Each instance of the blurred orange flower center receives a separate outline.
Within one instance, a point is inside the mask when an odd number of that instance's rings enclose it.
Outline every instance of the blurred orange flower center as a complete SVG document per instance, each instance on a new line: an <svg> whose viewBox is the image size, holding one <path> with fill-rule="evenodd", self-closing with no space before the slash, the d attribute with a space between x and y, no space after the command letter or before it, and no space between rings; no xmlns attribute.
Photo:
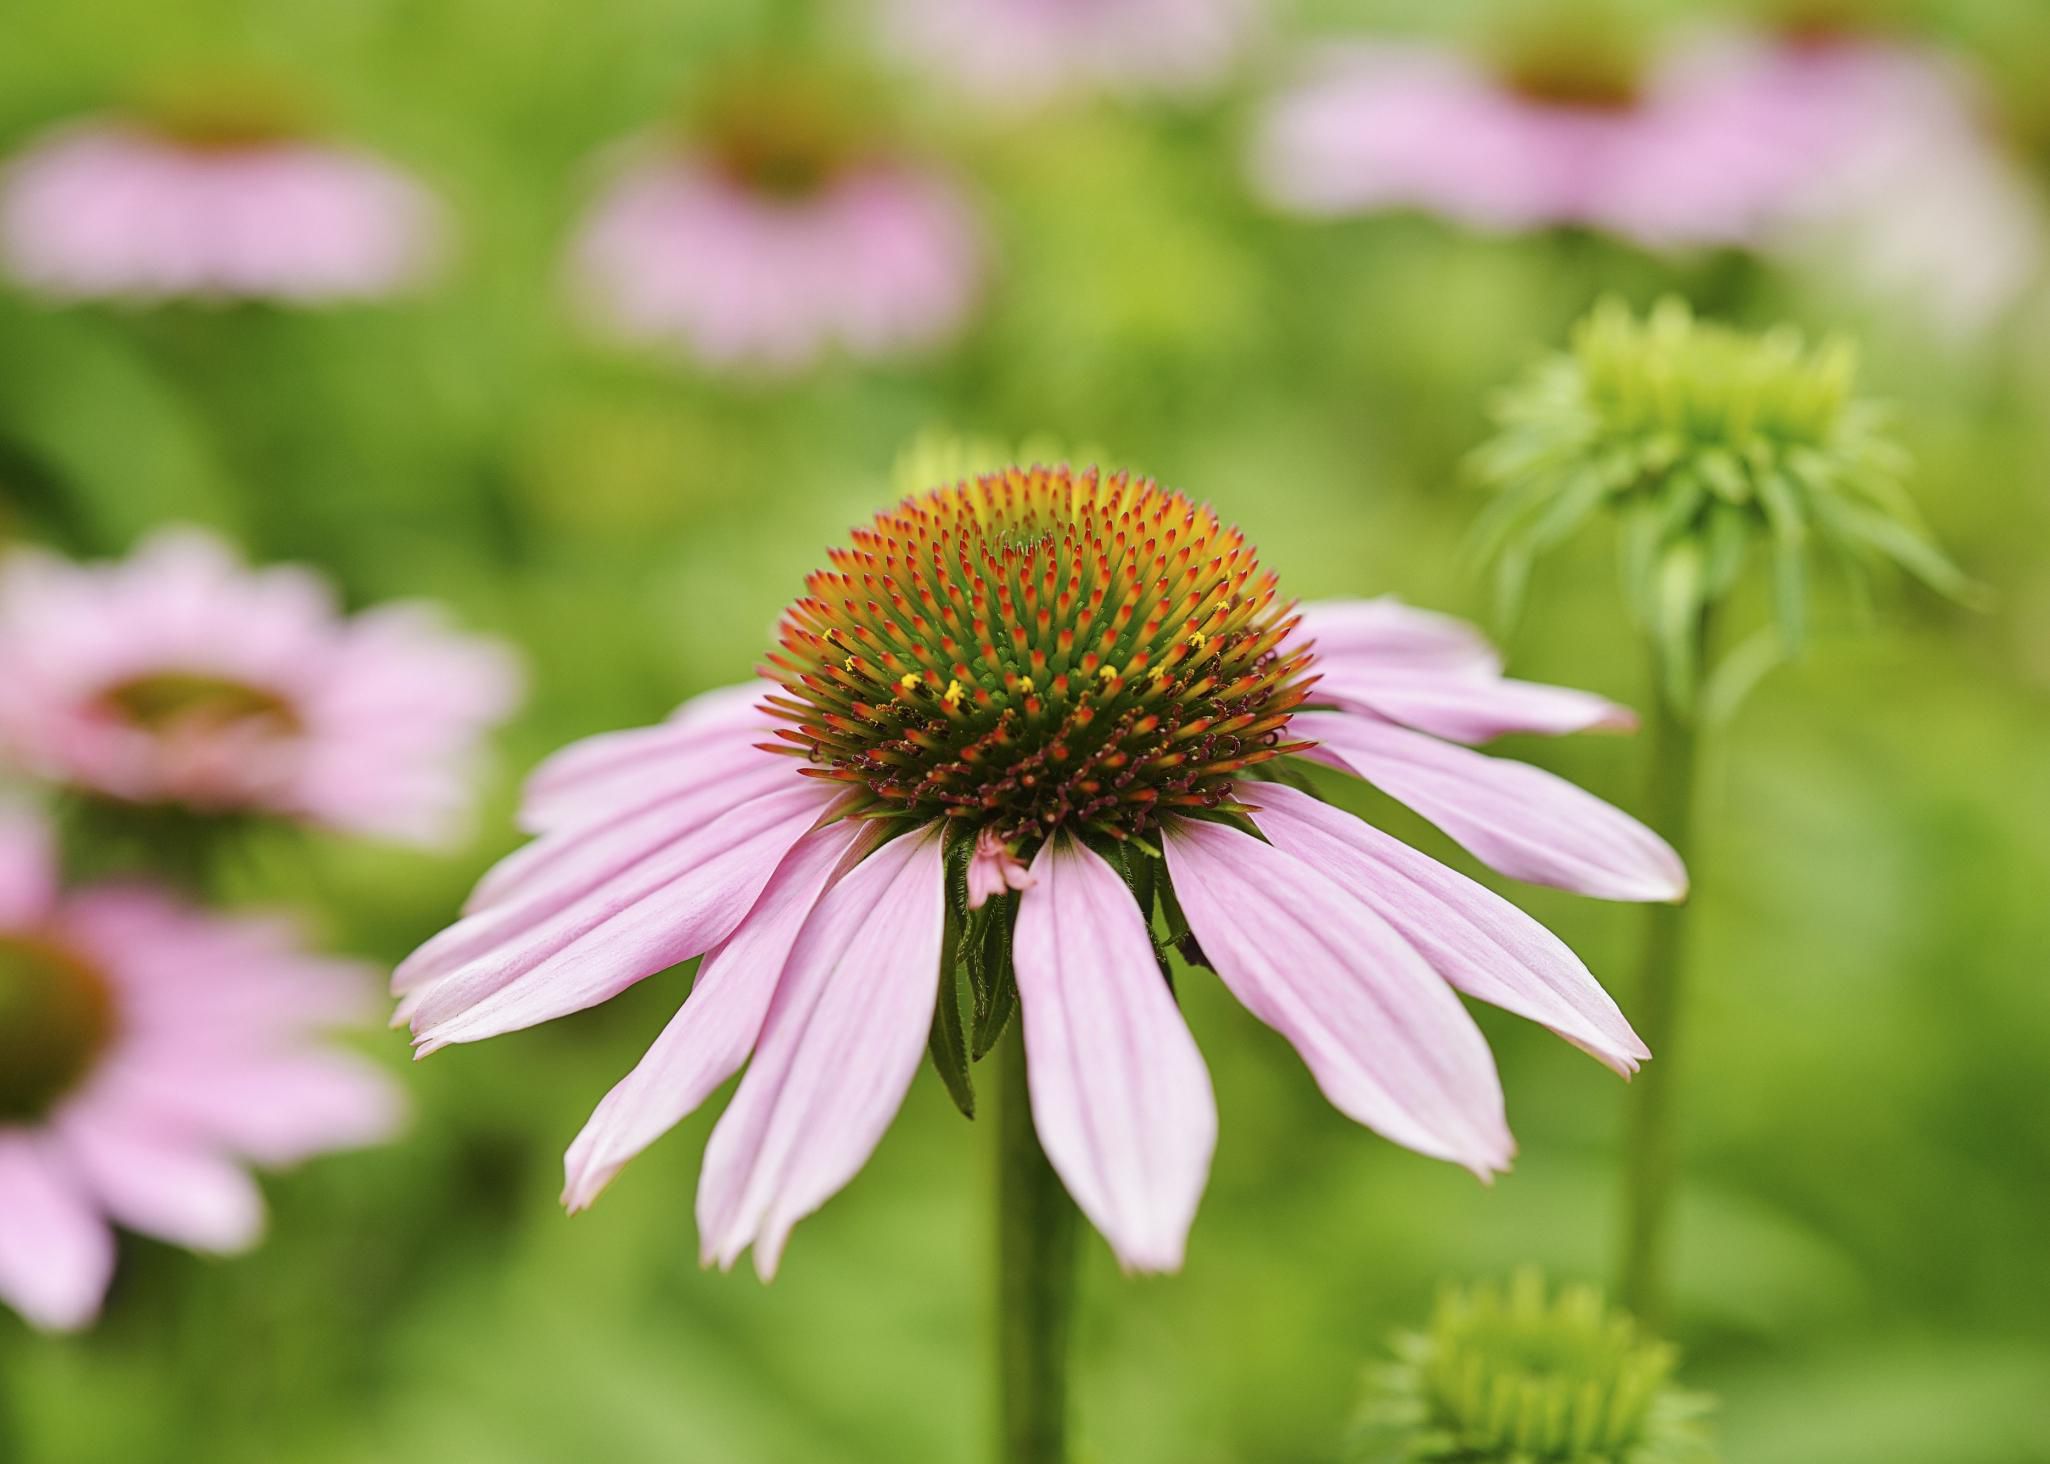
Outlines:
<svg viewBox="0 0 2050 1464"><path fill-rule="evenodd" d="M112 1004L106 984L97 971L61 947L34 936L0 936L0 1124L39 1120L88 1073L114 1031Z"/></svg>

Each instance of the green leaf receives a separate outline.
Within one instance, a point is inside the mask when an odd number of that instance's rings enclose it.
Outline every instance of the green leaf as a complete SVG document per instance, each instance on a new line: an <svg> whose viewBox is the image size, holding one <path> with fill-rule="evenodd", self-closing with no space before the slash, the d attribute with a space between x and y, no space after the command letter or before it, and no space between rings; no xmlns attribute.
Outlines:
<svg viewBox="0 0 2050 1464"><path fill-rule="evenodd" d="M1011 951L1016 895L1008 894L989 901L978 915L985 917L967 953L975 1004L972 1055L977 1062L996 1046L1017 1008L1017 993Z"/></svg>
<svg viewBox="0 0 2050 1464"><path fill-rule="evenodd" d="M969 1070L970 1060L963 1031L958 954L964 923L949 906L943 936L936 1005L929 1038L929 1056L953 1100L965 1117L975 1118L975 1098Z"/></svg>

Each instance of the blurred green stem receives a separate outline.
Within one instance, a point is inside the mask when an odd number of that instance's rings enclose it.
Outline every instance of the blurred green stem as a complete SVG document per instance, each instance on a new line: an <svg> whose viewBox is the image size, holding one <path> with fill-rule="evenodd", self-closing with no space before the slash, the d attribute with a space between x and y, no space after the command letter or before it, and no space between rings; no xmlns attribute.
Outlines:
<svg viewBox="0 0 2050 1464"><path fill-rule="evenodd" d="M21 1330L13 1317L0 1313L0 1464L17 1464L26 1458L23 1442L23 1428L15 1412L15 1398L14 1381L21 1349L8 1334L10 1328Z"/></svg>
<svg viewBox="0 0 2050 1464"><path fill-rule="evenodd" d="M1673 1114L1674 1091L1682 1072L1678 1063L1690 903L1656 906L1649 908L1633 1024L1654 1058L1636 1075L1628 1098L1625 1141L1626 1204L1620 1286L1623 1302L1648 1328L1664 1325L1666 1256L1670 1212L1679 1173ZM1693 708L1679 706L1661 689L1656 695L1650 735L1652 761L1647 813L1654 828L1666 838L1695 876L1694 831L1701 757L1701 731ZM1695 665L1706 665L1709 626L1705 614L1695 627ZM1665 686L1663 675L1654 677L1654 686Z"/></svg>
<svg viewBox="0 0 2050 1464"><path fill-rule="evenodd" d="M1001 1464L1067 1464L1068 1346L1076 1272L1078 1217L1072 1202L1042 1152L1031 1115L1022 1034L1015 1030L1000 1044L1001 1092L998 1107L997 1248L998 1364Z"/></svg>

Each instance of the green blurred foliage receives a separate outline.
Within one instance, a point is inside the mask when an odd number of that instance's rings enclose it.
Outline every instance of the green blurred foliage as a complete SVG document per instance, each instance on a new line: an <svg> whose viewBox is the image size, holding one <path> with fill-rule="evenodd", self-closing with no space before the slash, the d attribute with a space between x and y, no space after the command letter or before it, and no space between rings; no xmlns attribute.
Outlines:
<svg viewBox="0 0 2050 1464"><path fill-rule="evenodd" d="M1494 391L1605 292L1643 304L1668 289L1738 320L1853 330L1920 466L1916 489L1939 536L1999 600L1983 615L1907 593L1869 620L1826 604L1807 658L1769 678L1719 747L1702 869L1676 1310L1689 1384L1719 1393L1728 1457L1750 1464L2009 1464L2048 1457L2050 1050L2050 338L2040 306L1974 355L1940 356L1883 308L1845 319L1740 259L1654 260L1592 238L1471 239L1413 218L1308 226L1262 215L1241 188L1242 124L1286 48L1255 56L1241 92L1204 105L1078 104L1018 127L953 114L907 79L887 91L901 131L971 181L1000 254L985 320L952 353L892 370L837 365L781 387L727 383L587 344L562 306L559 256L598 150L737 57L780 46L855 54L851 17L790 4L664 0L105 0L14 10L0 54L0 146L120 94L151 70L219 58L283 67L309 84L337 128L414 165L453 201L464 237L451 278L417 303L344 312L48 310L0 295L0 481L9 532L108 553L169 518L220 524L262 556L317 561L358 601L426 594L526 647L536 693L507 738L478 844L454 860L319 844L280 850L243 893L310 904L325 942L392 961L448 920L477 871L508 847L515 775L570 738L658 717L683 696L746 674L819 551L886 494L899 449L930 424L1089 443L1219 503L1302 597L1389 592L1479 616L1487 596L1458 552L1480 498L1458 475ZM41 1340L0 1315L0 1380L38 1461L691 1461L796 1464L972 1458L988 1436L989 1133L962 1120L927 1073L866 1173L801 1231L775 1287L697 1268L691 1186L717 1103L633 1165L592 1213L568 1221L556 1205L561 1150L688 989L673 971L595 1011L413 1069L419 1118L408 1142L278 1179L267 1247L224 1264L130 1241L105 1324L80 1340ZM1540 1263L1557 1276L1604 1277L1617 1209L1612 1158L1623 1088L1549 1035L1487 1011L1523 1153L1493 1188L1374 1139L1329 1111L1286 1046L1199 977L1181 983L1223 1110L1217 1166L1181 1277L1132 1282L1090 1241L1079 1347L1087 1457L1117 1464L1287 1464L1336 1458L1363 1364L1392 1327L1419 1321L1439 1280ZM1642 701L1649 686L1598 542L1546 563L1511 647L1516 670ZM1931 0L1886 8L1984 55L2038 112L2050 41L2036 0ZM1633 911L1519 889L1604 974L1628 969ZM1511 746L1630 806L1641 770L1628 740ZM1457 26L1477 7L1307 2L1273 27ZM1361 788L1332 792L1468 869L1443 838Z"/></svg>

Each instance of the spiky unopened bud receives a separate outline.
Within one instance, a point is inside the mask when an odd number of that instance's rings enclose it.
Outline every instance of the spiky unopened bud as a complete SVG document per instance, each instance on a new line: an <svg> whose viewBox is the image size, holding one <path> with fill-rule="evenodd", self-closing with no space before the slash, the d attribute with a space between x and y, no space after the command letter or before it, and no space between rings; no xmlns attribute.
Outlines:
<svg viewBox="0 0 2050 1464"><path fill-rule="evenodd" d="M1692 703L1703 617L1731 593L1759 546L1769 546L1775 584L1775 620L1781 649L1791 655L1802 642L1809 577L1818 557L1856 574L1895 565L1955 599L1971 598L1973 586L1932 542L1903 486L1909 461L1887 431L1885 410L1855 394L1856 353L1843 339L1812 346L1790 327L1754 334L1696 320L1686 303L1668 298L1641 319L1617 301L1604 301L1575 330L1568 350L1541 363L1499 401L1497 434L1472 459L1477 476L1497 494L1478 531L1482 553L1494 561L1503 612L1515 613L1534 558L1564 542L1603 511L1617 516L1621 578L1628 603L1659 646L1668 694L1681 707Z"/></svg>
<svg viewBox="0 0 2050 1464"><path fill-rule="evenodd" d="M1675 1349L1642 1333L1627 1315L1607 1308L1592 1288L1568 1286L1551 1298L1541 1275L1523 1271L1505 1288L1490 1284L1451 1289L1442 1294L1427 1332L1396 1339L1397 1361L1375 1372L1356 1441L1357 1464L1709 1464L1714 1457L1701 1422L1707 1401L1674 1388Z"/></svg>

